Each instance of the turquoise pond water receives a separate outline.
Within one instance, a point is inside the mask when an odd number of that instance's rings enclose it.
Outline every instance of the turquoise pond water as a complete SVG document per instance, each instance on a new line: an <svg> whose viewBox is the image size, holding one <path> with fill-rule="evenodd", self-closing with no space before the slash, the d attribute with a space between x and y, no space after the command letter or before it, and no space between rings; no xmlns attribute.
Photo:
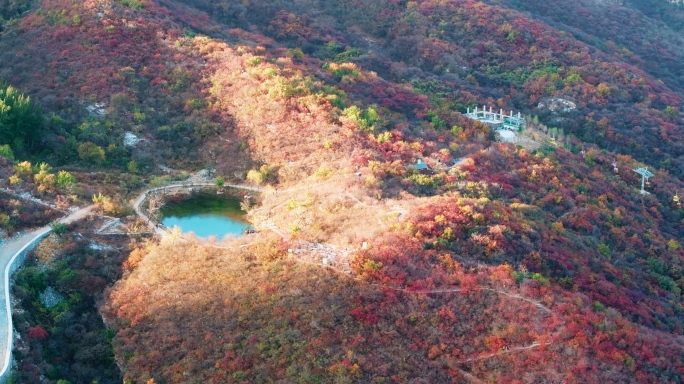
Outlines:
<svg viewBox="0 0 684 384"><path fill-rule="evenodd" d="M177 226L181 228L184 233L192 232L197 236L205 238L216 235L220 240L227 235L240 236L250 225L244 218L245 212L240 209L240 200L204 193L192 196L180 202L169 202L160 209L163 225L170 228Z"/></svg>

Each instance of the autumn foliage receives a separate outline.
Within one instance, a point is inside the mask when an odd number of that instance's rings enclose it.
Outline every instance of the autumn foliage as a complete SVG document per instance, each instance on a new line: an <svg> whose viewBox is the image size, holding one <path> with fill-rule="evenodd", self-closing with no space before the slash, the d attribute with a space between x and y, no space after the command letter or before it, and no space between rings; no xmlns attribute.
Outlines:
<svg viewBox="0 0 684 384"><path fill-rule="evenodd" d="M141 175L151 176L163 162L183 168L215 167L225 183L246 182L264 189L248 216L261 231L253 237L217 244L170 237L134 249L121 265L126 275L107 291L99 306L106 323L116 331L112 347L126 380L137 382L332 382L631 382L679 382L683 373L684 211L673 202L673 192L683 190L681 51L668 33L681 30L680 13L666 4L646 10L630 1L608 13L604 5L554 1L484 3L471 0L437 1L355 1L278 3L269 1L128 1L70 3L62 0L42 0L0 43L6 53L0 75L50 112L42 142L58 163L125 169L120 181L90 175L92 183L118 184L129 192L143 184ZM524 113L532 129L565 133L562 143L538 142L535 150L497 141L489 126L466 119L461 112L483 104ZM639 177L632 169L646 166L655 172L646 194L638 193ZM123 144L123 133L129 129L147 140L134 149ZM572 101L574 108L553 111L543 104L554 97ZM11 197L0 195L2 213L13 209ZM672 22L655 31L655 14ZM650 30L658 37L631 49ZM105 286L102 281L91 278L91 295ZM414 168L419 159L429 170Z"/></svg>

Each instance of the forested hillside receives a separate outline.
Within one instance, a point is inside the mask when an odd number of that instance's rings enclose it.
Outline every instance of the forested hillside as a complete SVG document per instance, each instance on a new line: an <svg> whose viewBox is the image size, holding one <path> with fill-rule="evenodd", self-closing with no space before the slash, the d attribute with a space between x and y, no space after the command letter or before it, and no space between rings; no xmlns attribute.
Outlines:
<svg viewBox="0 0 684 384"><path fill-rule="evenodd" d="M260 234L219 244L170 237L137 246L126 261L123 275L98 304L108 326L117 332L111 343L124 379L134 383L227 382L503 382L681 382L684 371L684 243L684 211L672 198L684 192L684 87L682 7L666 1L408 1L374 0L328 2L119 0L101 1L40 0L0 34L2 97L24 108L40 130L28 135L12 109L0 110L0 156L9 178L23 160L44 159L55 165L120 175L121 179L90 177L92 184L115 185L122 198L169 167L190 171L212 166L229 181L265 187L249 216ZM528 148L498 141L490 127L463 117L467 109L483 105L523 112L539 142ZM647 194L639 194L638 166L654 171ZM565 100L572 108L550 109L550 100ZM408 165L423 161L434 171L422 173ZM123 137L132 133L144 141L128 146ZM1 2L19 16L16 1Z"/></svg>
<svg viewBox="0 0 684 384"><path fill-rule="evenodd" d="M412 84L415 90L437 99L437 111L459 110L486 102L494 107L513 108L540 115L545 123L563 128L585 141L631 154L681 176L684 151L681 128L682 84L681 61L683 38L677 31L681 23L664 24L628 7L605 6L592 2L526 2L517 6L542 18L537 19L515 9L474 1L422 2L298 2L287 10L269 1L250 3L249 7L221 1L215 2L189 2L209 11L216 20L237 27L250 26L288 46L324 60L352 61L390 81ZM564 116L537 109L539 101L552 96L574 100L579 108ZM570 17L576 13L584 17Z"/></svg>

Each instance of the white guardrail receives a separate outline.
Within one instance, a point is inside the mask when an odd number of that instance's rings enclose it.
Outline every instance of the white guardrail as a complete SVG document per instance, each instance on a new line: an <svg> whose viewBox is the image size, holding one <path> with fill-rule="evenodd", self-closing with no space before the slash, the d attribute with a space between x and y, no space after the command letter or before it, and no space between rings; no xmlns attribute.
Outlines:
<svg viewBox="0 0 684 384"><path fill-rule="evenodd" d="M51 227L44 227L28 242L18 251L12 256L5 268L4 275L4 281L6 313L6 319L7 325L5 345L1 346L5 351L5 356L0 373L0 383L6 383L9 377L11 366L13 343L13 328L12 317L10 281L9 277L24 261L26 252L36 245L40 241L52 232Z"/></svg>
<svg viewBox="0 0 684 384"><path fill-rule="evenodd" d="M10 276L24 261L26 252L36 245L40 241L52 232L51 227L47 226L38 230L34 237L12 256L5 268L4 275L4 280L7 330L5 344L0 346L5 351L4 358L0 372L0 384L6 383L9 377L11 370L12 353L14 336L13 331L11 304ZM139 208L141 204L145 201L150 194L159 190L164 191L168 188L190 188L215 187L214 182L171 182L167 184L149 189L142 193L134 203L134 207L137 213L143 217L150 219ZM264 192L263 188L249 186L230 184L225 184L224 188L233 188L253 191L254 192Z"/></svg>

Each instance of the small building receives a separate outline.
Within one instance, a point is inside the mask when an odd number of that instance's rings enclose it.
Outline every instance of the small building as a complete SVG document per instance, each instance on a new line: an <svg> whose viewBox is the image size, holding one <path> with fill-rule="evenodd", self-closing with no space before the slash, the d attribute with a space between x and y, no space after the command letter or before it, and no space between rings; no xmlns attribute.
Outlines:
<svg viewBox="0 0 684 384"><path fill-rule="evenodd" d="M414 164L410 164L405 167L407 169L414 169L418 170L419 173L424 174L432 174L435 172L421 159L417 159L415 163Z"/></svg>

